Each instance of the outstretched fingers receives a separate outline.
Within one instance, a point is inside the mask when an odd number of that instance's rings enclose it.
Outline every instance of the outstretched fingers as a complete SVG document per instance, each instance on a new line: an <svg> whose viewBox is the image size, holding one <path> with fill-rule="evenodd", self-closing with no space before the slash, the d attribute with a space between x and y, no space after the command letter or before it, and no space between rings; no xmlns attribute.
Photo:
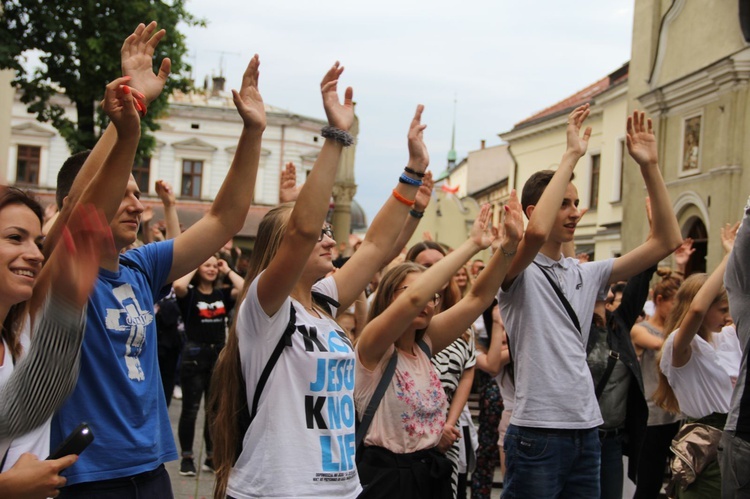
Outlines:
<svg viewBox="0 0 750 499"><path fill-rule="evenodd" d="M242 88L258 87L259 71L259 67L260 63L259 59L259 55L256 53L251 59L248 64L247 68L243 74L242 84Z"/></svg>

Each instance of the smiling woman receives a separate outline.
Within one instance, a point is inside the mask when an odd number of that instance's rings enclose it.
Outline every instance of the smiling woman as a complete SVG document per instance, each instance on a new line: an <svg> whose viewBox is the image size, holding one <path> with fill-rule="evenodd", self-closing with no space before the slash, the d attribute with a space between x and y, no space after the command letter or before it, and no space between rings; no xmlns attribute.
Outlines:
<svg viewBox="0 0 750 499"><path fill-rule="evenodd" d="M77 460L76 456L70 455L44 465L39 459L49 455L49 417L62 403L74 386L78 371L78 357L84 325L82 310L97 274L102 249L111 245L111 234L101 216L79 207L63 233L63 244L53 254L47 268L41 269L44 258L41 251L43 210L35 200L18 189L0 186L0 320L2 324L2 337L0 341L0 453L3 457L0 467L0 497L56 497L66 480L58 474ZM34 320L34 303L46 301L43 311ZM29 347L33 331L33 345Z"/></svg>
<svg viewBox="0 0 750 499"><path fill-rule="evenodd" d="M15 358L20 354L20 342L17 334L17 330L24 311L21 305L32 296L33 287L42 265L44 258L41 252L43 210L38 203L20 190L7 188L2 193L0 199L0 267L2 274L0 281L0 312L3 324L2 337Z"/></svg>

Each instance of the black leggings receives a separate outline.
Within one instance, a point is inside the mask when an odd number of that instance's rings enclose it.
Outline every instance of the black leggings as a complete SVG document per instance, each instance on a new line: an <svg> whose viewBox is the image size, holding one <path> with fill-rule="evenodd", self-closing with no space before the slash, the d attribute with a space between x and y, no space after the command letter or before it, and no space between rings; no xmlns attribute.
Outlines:
<svg viewBox="0 0 750 499"><path fill-rule="evenodd" d="M210 397L210 384L212 373L223 344L198 344L189 342L183 351L180 377L183 396L181 413L178 426L178 435L183 457L193 456L193 443L197 416L202 398L205 393L206 404ZM206 444L206 452L208 456L212 456L212 443L209 430L210 422L209 411L206 411L203 433Z"/></svg>

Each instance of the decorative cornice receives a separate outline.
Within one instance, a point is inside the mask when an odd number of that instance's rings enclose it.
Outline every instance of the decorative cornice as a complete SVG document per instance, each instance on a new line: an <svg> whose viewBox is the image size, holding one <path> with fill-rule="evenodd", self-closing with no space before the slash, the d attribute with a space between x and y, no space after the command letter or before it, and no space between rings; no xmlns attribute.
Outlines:
<svg viewBox="0 0 750 499"><path fill-rule="evenodd" d="M691 108L717 100L720 94L730 90L740 85L746 85L750 79L750 48L746 48L713 64L699 70L691 74L652 90L638 97L649 115L663 115L682 112L686 108Z"/></svg>
<svg viewBox="0 0 750 499"><path fill-rule="evenodd" d="M176 149L182 149L199 151L210 152L216 151L217 147L198 138L194 137L183 141L172 143L172 147Z"/></svg>
<svg viewBox="0 0 750 499"><path fill-rule="evenodd" d="M11 128L11 133L20 135L29 136L49 138L53 137L57 135L54 131L51 131L45 127L35 122L28 122L13 126Z"/></svg>

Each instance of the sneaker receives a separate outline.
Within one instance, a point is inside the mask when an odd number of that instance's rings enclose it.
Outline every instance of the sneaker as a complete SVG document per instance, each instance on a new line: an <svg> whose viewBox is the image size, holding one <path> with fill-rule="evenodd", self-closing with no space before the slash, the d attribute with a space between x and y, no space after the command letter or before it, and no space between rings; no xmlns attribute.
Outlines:
<svg viewBox="0 0 750 499"><path fill-rule="evenodd" d="M177 400L182 400L183 396L182 390L180 385L176 385L174 388L173 393L173 398Z"/></svg>
<svg viewBox="0 0 750 499"><path fill-rule="evenodd" d="M193 458L182 458L180 468L179 474L183 476L196 476L196 469L194 463Z"/></svg>
<svg viewBox="0 0 750 499"><path fill-rule="evenodd" d="M206 458L201 468L201 471L214 473L215 471L213 464L212 458Z"/></svg>

